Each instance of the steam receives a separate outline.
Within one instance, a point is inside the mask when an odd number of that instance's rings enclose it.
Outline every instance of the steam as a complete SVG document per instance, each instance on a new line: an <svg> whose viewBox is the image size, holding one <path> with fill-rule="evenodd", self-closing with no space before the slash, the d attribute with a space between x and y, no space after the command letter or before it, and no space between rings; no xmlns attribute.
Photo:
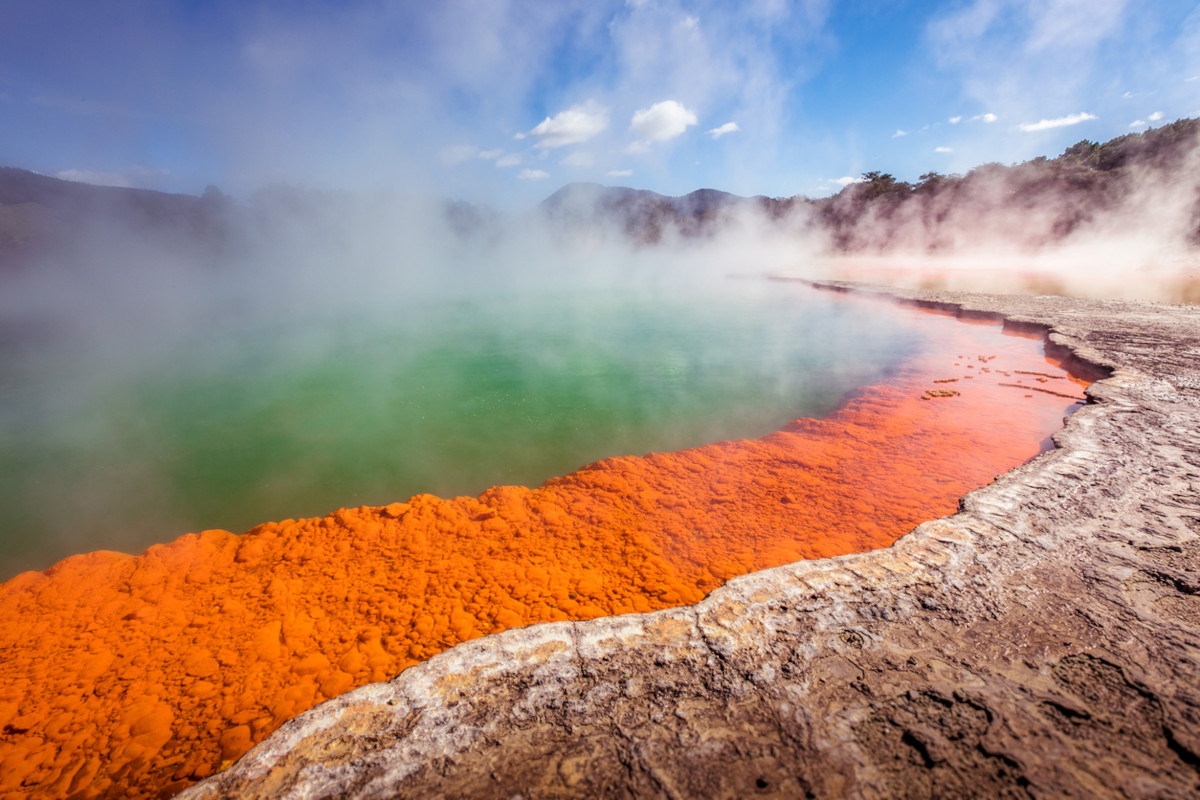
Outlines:
<svg viewBox="0 0 1200 800"><path fill-rule="evenodd" d="M845 189L833 198L815 201L793 198L729 203L715 212L673 219L669 240L702 239L706 252L718 253L732 263L745 263L738 253L753 253L756 261L781 274L810 278L833 278L970 291L1073 295L1105 299L1200 303L1200 124L1188 119L1154 132L1158 138L1125 137L1103 146L1081 141L1056 160L1041 158L1017 166L983 165L960 177L926 173L915 185L901 184L889 175L871 172L858 181L844 180Z"/></svg>
<svg viewBox="0 0 1200 800"><path fill-rule="evenodd" d="M939 191L936 177L902 204L875 203L827 243L825 264L843 277L976 291L1076 295L1103 299L1190 302L1200 301L1200 153L1194 141L1170 169L1138 164L1105 182L1084 187L1055 174L1036 174L1040 167L1008 169L982 166L953 188ZM842 211L850 198L837 198L832 207Z"/></svg>
<svg viewBox="0 0 1200 800"><path fill-rule="evenodd" d="M474 369L490 371L505 357L495 332L519 330L534 315L558 314L559 336L575 349L539 353L567 368L588 352L617 365L622 357L607 345L622 333L595 324L576 302L616 296L651 307L754 318L739 302L768 304L781 290L767 281L730 281L771 275L852 279L933 287L1179 301L1198 300L1197 250L1200 156L1191 124L1175 124L1187 136L1106 171L1080 167L1108 152L1083 143L1064 159L1008 168L988 164L960 178L926 175L914 187L871 173L828 200L740 198L709 190L678 198L593 186L570 186L537 208L506 212L421 194L335 192L276 184L239 203L212 190L201 199L139 194L98 194L96 202L39 210L3 205L3 222L41 245L16 249L0 273L0 420L10 509L8 541L27 530L52 529L64 537L56 556L101 547L136 551L199 526L167 475L176 468L168 427L183 428L202 451L212 404L229 404L232 426L291 420L259 485L243 486L239 462L268 455L204 453L195 469L244 501L244 526L270 518L325 513L335 505L391 501L408 491L475 492L476 483L406 487L386 496L352 497L312 508L256 513L257 504L288 495L303 480L318 485L379 468L346 459L317 463L305 448L314 445L367 453L369 441L338 438L337 413L318 424L293 413L292 398L363 398L344 413L364 416L379 429L404 416L397 387L425 356L417 345L433 331L448 331L447 346L472 354ZM789 340L820 341L832 387L872 378L870 371L837 377L838 364L858 359L837 349L858 330L876 341L903 340L900 327L815 317L801 330L757 348L762 372L788 372ZM108 463L65 475L42 464L87 449L112 453ZM335 367L374 362L388 365L367 382ZM40 454L28 457L30 431L53 431ZM271 395L249 396L243 387L262 377L274 382ZM137 509L117 502L132 486L140 498ZM729 432L712 428L704 436L760 435L764 430ZM13 551L9 563L48 566ZM686 356L664 352L664 364L687 365ZM529 304L529 297L558 298L556 306ZM468 441L458 451L461 461L475 458ZM740 336L733 327L713 325L723 335ZM78 529L95 539L68 539Z"/></svg>
<svg viewBox="0 0 1200 800"><path fill-rule="evenodd" d="M498 482L536 483L600 457L690 446L721 438L763 435L801 414L824 414L843 392L876 376L888 358L840 359L837 350L813 351L824 376L810 385L795 385L795 354L819 334L853 334L850 318L824 320L807 312L759 314L781 291L776 285L728 279L730 274L759 276L802 264L804 250L781 245L787 231L754 215L728 219L723 233L702 240L667 225L657 247L632 239L611 219L587 228L562 226L538 210L506 215L482 207L402 194L356 194L273 185L242 204L214 194L176 214L117 202L57 211L47 237L0 270L0 452L0 503L9 511L0 525L0 579L22 568L43 568L72 553L104 548L135 552L188 531L218 526L240 531L265 520L325 514L339 506L394 502L416 492L474 493ZM636 370L677 385L680 416L698 416L706 396L686 383L689 375L735 370L776 381L769 392L801 405L767 415L739 411L733 427L707 420L653 445L631 434L601 447L599 438L540 473L520 465L542 464L569 420L551 421L542 440L507 445L512 474L453 471L495 454L445 423L410 419L407 404L424 389L451 406L470 394L469 378L497 370L522 388L514 347L546 373ZM376 442L396 426L410 431L409 446L429 448L419 476L396 474ZM180 486L189 480L211 484L227 494L227 508L201 508ZM672 426L631 391L619 413ZM615 328L607 316L589 311L605 305L636 306L630 329ZM613 405L614 397L558 387L585 411ZM231 431L270 432L248 450L221 449ZM338 484L363 493L303 498L303 488ZM874 339L881 354L908 340L880 329ZM755 326L773 326L755 346L716 339L749 337ZM664 330L653 309L680 322ZM540 346L533 339L540 329L555 339Z"/></svg>

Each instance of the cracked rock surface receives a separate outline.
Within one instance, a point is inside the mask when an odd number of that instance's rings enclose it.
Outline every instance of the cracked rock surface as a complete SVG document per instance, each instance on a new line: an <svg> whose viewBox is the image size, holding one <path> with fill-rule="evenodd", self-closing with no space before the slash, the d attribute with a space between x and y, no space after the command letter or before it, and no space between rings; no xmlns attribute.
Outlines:
<svg viewBox="0 0 1200 800"><path fill-rule="evenodd" d="M959 514L923 524L888 549L799 563L735 578L697 605L654 613L519 628L462 644L387 681L349 692L292 720L227 770L188 790L186 798L601 797L1115 797L1188 798L1200 796L1200 309L1085 300L886 290L902 300L974 316L996 316L1015 328L1049 330L1047 348L1112 374L1089 388L1090 404L1068 418L1053 450L964 497Z"/></svg>

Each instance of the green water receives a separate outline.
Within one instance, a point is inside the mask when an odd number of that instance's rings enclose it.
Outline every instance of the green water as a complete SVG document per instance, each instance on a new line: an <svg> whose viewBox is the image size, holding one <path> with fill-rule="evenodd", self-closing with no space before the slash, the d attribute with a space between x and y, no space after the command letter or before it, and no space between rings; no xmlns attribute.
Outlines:
<svg viewBox="0 0 1200 800"><path fill-rule="evenodd" d="M920 334L904 324L903 314L870 303L856 304L788 284L730 280L705 290L669 288L530 293L403 303L388 311L320 317L260 316L139 339L138 347L104 348L62 337L5 344L0 354L0 580L26 568L44 568L65 555L95 549L137 551L185 532L217 527L240 532L262 521L324 514L338 507L394 502L423 491L441 495L474 494L498 482L533 485L606 456L674 450L717 440L761 436L800 416L824 416L847 392L881 377L898 359L920 345Z"/></svg>

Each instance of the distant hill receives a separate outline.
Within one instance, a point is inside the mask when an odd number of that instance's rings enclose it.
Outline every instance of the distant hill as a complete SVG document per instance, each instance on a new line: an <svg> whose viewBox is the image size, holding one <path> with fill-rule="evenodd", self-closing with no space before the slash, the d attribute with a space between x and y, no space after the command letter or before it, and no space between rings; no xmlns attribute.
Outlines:
<svg viewBox="0 0 1200 800"><path fill-rule="evenodd" d="M714 235L736 214L753 214L776 225L789 236L808 237L833 253L954 252L963 248L1000 246L1032 250L1081 232L1123 227L1200 246L1200 121L1187 119L1102 143L1081 140L1054 159L1040 158L1010 166L988 163L962 175L923 174L914 184L872 171L830 198L742 196L707 188L676 198L641 189L581 182L565 186L540 203L537 213L565 237L583 232L622 236L645 246L662 242L669 233L692 238ZM218 263L251 240L269 244L297 236L318 239L383 200L281 186L264 188L246 205L236 204L212 186L201 196L91 185L62 180L11 167L0 167L0 273L60 253L92 260L106 242L117 241L200 257L208 263ZM503 216L485 207L450 201L441 209L450 230L460 237L496 236L504 226Z"/></svg>
<svg viewBox="0 0 1200 800"><path fill-rule="evenodd" d="M1200 241L1200 120L1186 119L1140 133L1124 135L1104 143L1081 140L1053 159L1041 157L1015 165L985 164L963 175L923 174L916 184L899 181L887 173L871 172L833 197L813 202L814 224L828 235L834 250L845 252L887 252L902 248L931 251L950 250L970 242L1000 241L1035 249L1060 240L1093 224L1109 228L1146 224L1165 236L1169 228L1195 246Z"/></svg>
<svg viewBox="0 0 1200 800"><path fill-rule="evenodd" d="M171 194L150 190L102 186L60 179L25 170L0 166L0 205L34 203L63 214L94 213L114 208L121 208L140 215L148 221L159 222L200 212L206 203L203 198L181 194Z"/></svg>
<svg viewBox="0 0 1200 800"><path fill-rule="evenodd" d="M664 196L650 191L580 183L567 185L541 203L541 212L554 223L570 228L612 226L641 243L658 243L670 227L683 236L705 236L720 230L724 214L738 210L753 210L789 228L823 237L832 251L845 253L884 252L899 249L933 252L994 240L1032 249L1057 241L1104 217L1161 201L1164 209L1181 216L1182 235L1193 245L1200 245L1200 120L1186 119L1140 133L1125 135L1104 143L1081 141L1054 159L1038 158L1016 165L985 164L963 175L923 174L917 183L901 182L888 173L870 172L832 197L813 199L800 195L785 198L745 197L706 188L681 197Z"/></svg>
<svg viewBox="0 0 1200 800"><path fill-rule="evenodd" d="M713 189L701 189L680 197L665 196L651 191L589 183L572 183L563 187L541 203L540 210L550 222L570 230L585 226L616 225L625 235L645 243L657 243L669 225L686 234L697 235L712 227L724 211L753 204L755 200Z"/></svg>
<svg viewBox="0 0 1200 800"><path fill-rule="evenodd" d="M59 179L12 167L0 167L0 269L18 267L37 257L68 251L107 233L129 233L153 241L187 246L191 249L218 248L229 238L231 201L212 186L203 196L171 194L151 190L98 186Z"/></svg>

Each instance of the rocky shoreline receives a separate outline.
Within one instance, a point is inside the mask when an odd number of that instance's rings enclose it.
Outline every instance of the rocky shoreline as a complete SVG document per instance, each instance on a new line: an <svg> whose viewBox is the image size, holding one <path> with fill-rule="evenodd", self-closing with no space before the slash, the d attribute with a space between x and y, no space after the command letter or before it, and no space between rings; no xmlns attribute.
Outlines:
<svg viewBox="0 0 1200 800"><path fill-rule="evenodd" d="M229 769L190 789L182 797L860 797L1194 797L1200 790L1200 313L1194 307L877 289L825 283L823 288L886 292L904 301L969 316L1002 317L1011 328L1048 330L1048 348L1112 375L1089 388L1090 404L1072 415L1054 439L1058 447L963 498L958 515L923 524L888 549L785 566L734 579L697 605L646 614L526 627L466 642L385 682L351 691L292 720Z"/></svg>

